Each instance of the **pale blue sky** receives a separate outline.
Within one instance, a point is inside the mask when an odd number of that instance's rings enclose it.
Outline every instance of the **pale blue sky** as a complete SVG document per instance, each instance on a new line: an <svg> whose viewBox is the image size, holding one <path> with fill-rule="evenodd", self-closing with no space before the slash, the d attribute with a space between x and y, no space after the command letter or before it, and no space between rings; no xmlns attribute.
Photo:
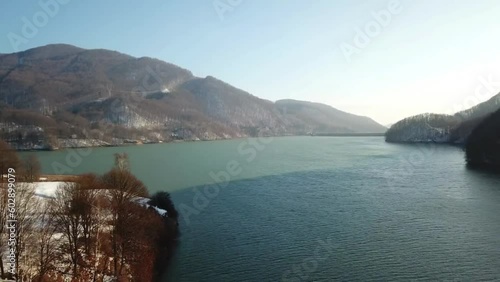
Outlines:
<svg viewBox="0 0 500 282"><path fill-rule="evenodd" d="M212 75L262 98L273 100L289 98L326 103L339 109L362 115L367 115L384 124L392 123L407 116L425 112L450 112L463 109L488 98L500 90L500 0L413 0L399 0L398 13L390 13L391 1L275 0L149 0L142 1L62 0L2 0L0 4L0 53L7 53L53 43L67 43L86 48L106 48L137 56L155 57L184 67L201 77ZM340 46L348 44L355 47L356 28L363 30L375 21L374 14L384 10L391 15L386 26L374 31L369 43L347 59ZM32 23L38 14L38 22L43 24L43 9L40 3L50 3L56 1L64 2L42 27L30 39L23 35L23 16ZM492 80L491 92L482 87L481 78ZM24 41L13 45L8 34L23 37Z"/></svg>

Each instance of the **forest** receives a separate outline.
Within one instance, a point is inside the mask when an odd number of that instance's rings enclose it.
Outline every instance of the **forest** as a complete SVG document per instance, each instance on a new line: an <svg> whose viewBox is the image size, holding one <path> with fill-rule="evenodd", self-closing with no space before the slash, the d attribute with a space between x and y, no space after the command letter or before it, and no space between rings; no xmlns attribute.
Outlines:
<svg viewBox="0 0 500 282"><path fill-rule="evenodd" d="M476 167L487 168L500 171L500 110L499 110L488 117L473 130L467 141L466 148L466 158L467 162L470 167Z"/></svg>

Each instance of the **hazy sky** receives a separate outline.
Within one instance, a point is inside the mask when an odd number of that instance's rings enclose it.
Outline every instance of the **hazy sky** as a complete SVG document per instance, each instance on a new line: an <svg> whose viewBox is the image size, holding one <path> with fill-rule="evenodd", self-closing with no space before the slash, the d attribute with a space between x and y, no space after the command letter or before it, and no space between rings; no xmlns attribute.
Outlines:
<svg viewBox="0 0 500 282"><path fill-rule="evenodd" d="M407 116L427 112L443 113L461 110L490 97L500 90L500 0L428 0L400 1L278 0L154 0L147 1L57 0L28 1L2 0L0 4L0 53L7 53L53 43L67 43L86 48L106 48L137 56L155 57L191 70L197 76L203 77L211 75L260 97L272 100L288 98L321 102L352 113L369 116L383 124L392 123ZM31 24L36 28L34 32L25 26Z"/></svg>

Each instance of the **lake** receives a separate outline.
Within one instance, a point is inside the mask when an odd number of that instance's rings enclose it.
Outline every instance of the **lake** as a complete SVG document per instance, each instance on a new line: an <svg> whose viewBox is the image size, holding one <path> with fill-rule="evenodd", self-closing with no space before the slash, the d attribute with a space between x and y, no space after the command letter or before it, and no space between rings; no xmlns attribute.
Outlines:
<svg viewBox="0 0 500 282"><path fill-rule="evenodd" d="M382 137L284 137L274 138L164 144L37 153L45 173L103 173L113 166L113 153L128 152L132 172L147 185L150 191L170 191L179 212L181 233L180 243L164 281L353 281L446 280L500 280L500 176L467 169L464 163L464 153L460 148L443 145L405 145L387 144Z"/></svg>

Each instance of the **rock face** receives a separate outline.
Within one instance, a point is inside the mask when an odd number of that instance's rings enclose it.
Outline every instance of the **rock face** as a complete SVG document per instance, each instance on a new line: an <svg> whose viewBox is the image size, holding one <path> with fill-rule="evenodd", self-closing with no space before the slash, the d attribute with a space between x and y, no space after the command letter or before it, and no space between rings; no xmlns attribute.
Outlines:
<svg viewBox="0 0 500 282"><path fill-rule="evenodd" d="M114 143L116 139L121 140L165 141L174 140L209 140L262 135L266 136L300 134L312 132L383 133L387 129L368 118L349 114L325 105L286 100L275 103L254 96L213 77L200 78L193 76L190 71L156 59L146 57L138 58L108 50L88 50L69 45L57 44L32 49L17 53L0 55L0 122L21 126L36 126L42 128L44 140L89 139L91 144ZM24 142L6 132L2 132L1 138L14 142Z"/></svg>
<svg viewBox="0 0 500 282"><path fill-rule="evenodd" d="M489 100L470 109L459 112L453 115L425 114L410 117L398 122L390 127L386 134L386 142L413 143L424 142L447 143L464 144L474 128L483 121L486 117L500 108L500 93Z"/></svg>

